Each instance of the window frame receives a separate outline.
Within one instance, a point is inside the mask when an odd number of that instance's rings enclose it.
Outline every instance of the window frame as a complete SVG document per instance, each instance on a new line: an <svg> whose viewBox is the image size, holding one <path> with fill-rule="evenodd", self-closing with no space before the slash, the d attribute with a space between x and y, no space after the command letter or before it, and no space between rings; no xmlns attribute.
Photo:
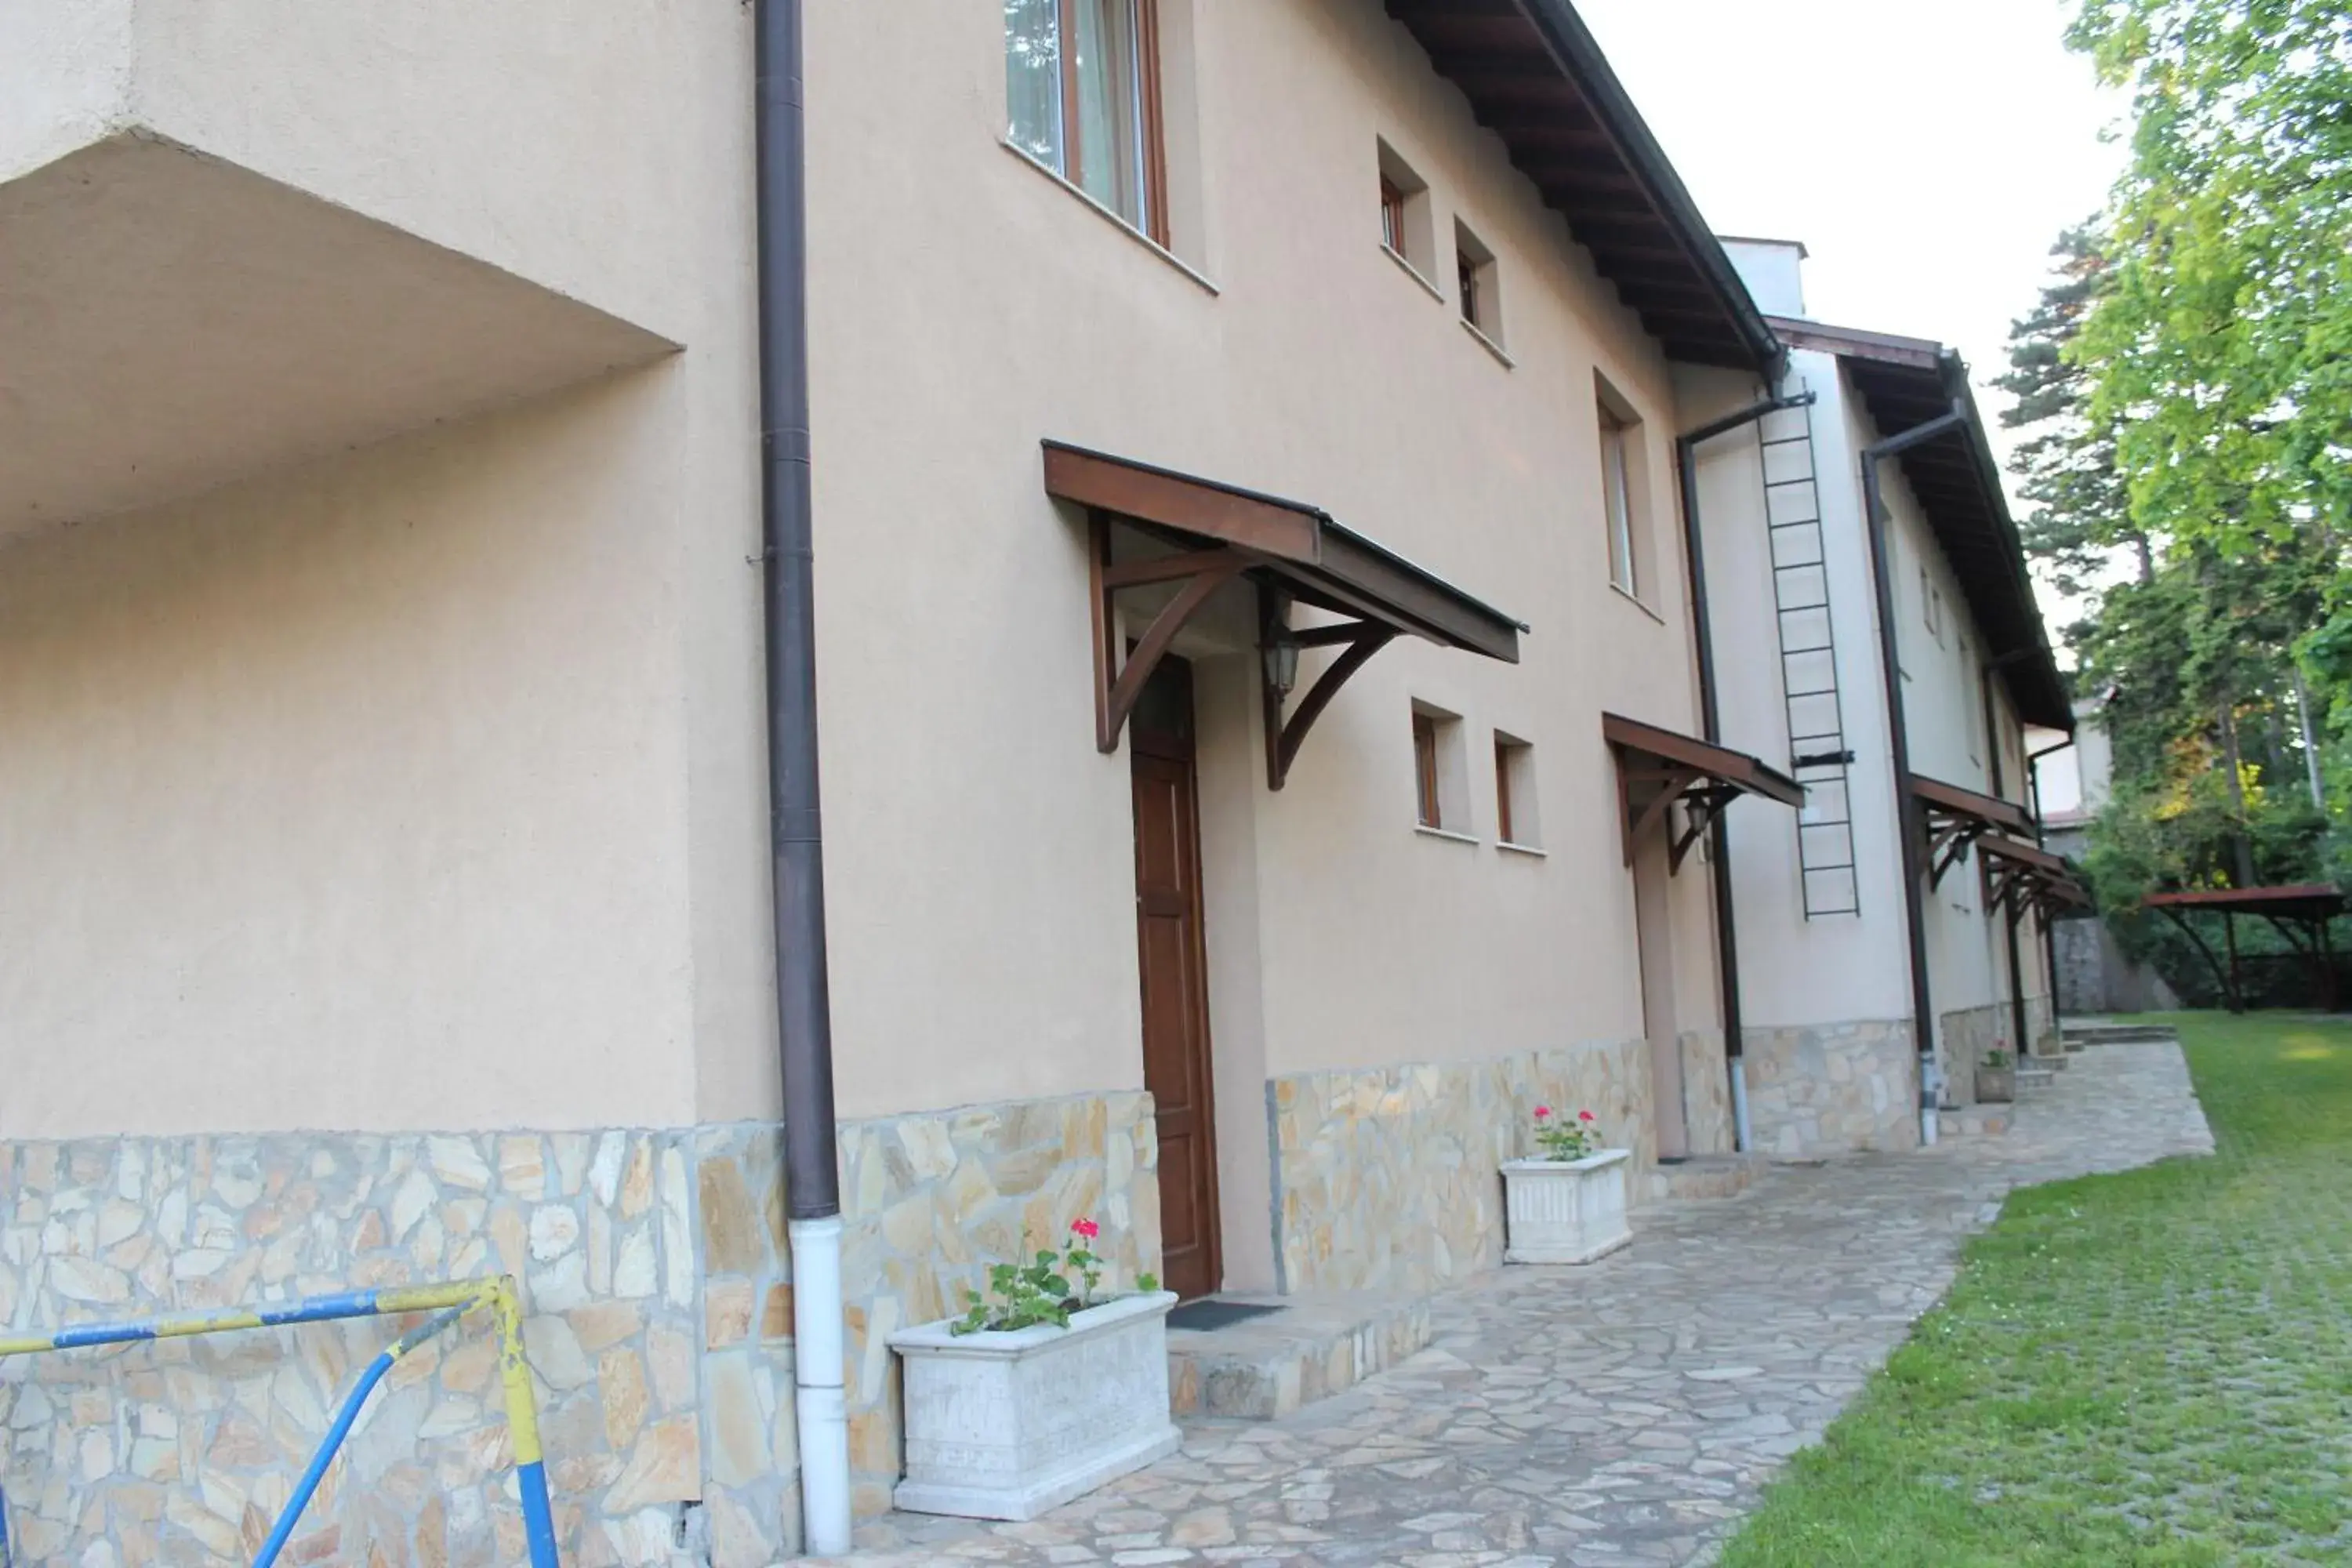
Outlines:
<svg viewBox="0 0 2352 1568"><path fill-rule="evenodd" d="M1638 602L1642 586L1634 534L1633 480L1629 437L1635 422L1625 419L1603 399L1597 402L1602 493L1611 584Z"/></svg>
<svg viewBox="0 0 2352 1568"><path fill-rule="evenodd" d="M1055 25L1055 63L1059 79L1053 159L1040 159L1061 179L1165 250L1171 244L1159 0L1052 0ZM1134 217L1096 195L1086 185L1087 148L1077 129L1081 122L1081 85L1076 50L1069 44L1077 36L1076 18L1080 5L1107 4L1126 6L1135 57L1129 70L1119 73L1119 117L1131 120L1138 143L1136 174L1141 184ZM1008 82L1005 122L1011 127L1013 108ZM1008 57L1013 34L1008 26L1004 35ZM1008 130L1008 137L1025 153L1028 149Z"/></svg>
<svg viewBox="0 0 2352 1568"><path fill-rule="evenodd" d="M1496 845L1502 848L1538 855L1544 853L1535 744L1531 742L1497 727L1492 732L1497 816Z"/></svg>
<svg viewBox="0 0 2352 1568"><path fill-rule="evenodd" d="M1414 754L1416 791L1416 818L1418 826L1437 831L1445 831L1439 771L1437 721L1435 715L1416 709L1412 715L1412 732Z"/></svg>
<svg viewBox="0 0 2352 1568"><path fill-rule="evenodd" d="M1405 258L1407 247L1406 222L1407 194L1385 172L1380 177L1383 245L1394 255Z"/></svg>

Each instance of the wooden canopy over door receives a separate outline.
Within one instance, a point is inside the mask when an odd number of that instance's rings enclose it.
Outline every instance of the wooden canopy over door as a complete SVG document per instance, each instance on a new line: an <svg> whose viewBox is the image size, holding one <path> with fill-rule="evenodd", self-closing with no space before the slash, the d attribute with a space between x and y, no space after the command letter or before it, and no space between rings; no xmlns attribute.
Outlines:
<svg viewBox="0 0 2352 1568"><path fill-rule="evenodd" d="M2022 807L2003 799L1915 773L1909 781L1927 839L1927 858L1931 887L1939 886L1944 875L1967 853L1971 845L1989 835L2032 833L2032 822Z"/></svg>
<svg viewBox="0 0 2352 1568"><path fill-rule="evenodd" d="M1669 875L1677 871L1688 851L1719 812L1742 795L1756 795L1795 808L1803 806L1804 787L1754 756L1620 715L1602 714L1603 737L1617 754L1620 812L1625 865L1634 865L1637 842L1654 822L1667 819L1673 805L1684 805L1686 819L1669 839Z"/></svg>
<svg viewBox="0 0 2352 1568"><path fill-rule="evenodd" d="M1397 636L1408 635L1515 664L1523 625L1342 525L1319 508L1108 454L1047 440L1043 447L1045 489L1055 499L1085 508L1088 518L1097 749L1110 754L1148 680L1186 624L1226 584L1247 581L1257 594L1268 788L1280 791L1306 734L1345 681ZM1113 598L1123 590L1175 585L1122 661L1114 630ZM1291 688L1280 672L1297 670L1300 652L1312 647L1339 650L1286 716ZM1331 624L1293 629L1289 612L1299 604L1342 618Z"/></svg>

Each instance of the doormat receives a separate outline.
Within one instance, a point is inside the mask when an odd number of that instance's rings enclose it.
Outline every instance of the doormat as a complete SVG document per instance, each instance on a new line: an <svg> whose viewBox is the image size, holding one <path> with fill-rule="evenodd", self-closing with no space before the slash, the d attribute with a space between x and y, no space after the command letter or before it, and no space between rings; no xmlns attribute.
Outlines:
<svg viewBox="0 0 2352 1568"><path fill-rule="evenodd" d="M1165 1323L1169 1328L1199 1331L1211 1331L1228 1327L1282 1310L1280 1306L1200 1299L1178 1306L1170 1312Z"/></svg>

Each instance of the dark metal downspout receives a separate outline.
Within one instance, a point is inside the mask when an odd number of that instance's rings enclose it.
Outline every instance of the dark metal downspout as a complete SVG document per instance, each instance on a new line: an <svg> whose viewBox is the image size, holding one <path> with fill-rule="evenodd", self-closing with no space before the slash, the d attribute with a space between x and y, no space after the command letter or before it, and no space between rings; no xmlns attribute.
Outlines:
<svg viewBox="0 0 2352 1568"><path fill-rule="evenodd" d="M2022 1062L2028 1051L2026 1012L2016 919L2004 912L2005 943L2011 993L2011 1016L2014 1059ZM1985 665L1979 673L1990 795L2003 798L2004 781L2001 759L2001 744L1997 723L1998 712L1992 691L1991 672L2004 661L1997 659ZM2021 748L2022 752L2022 733L2021 726Z"/></svg>
<svg viewBox="0 0 2352 1568"><path fill-rule="evenodd" d="M2047 830L2042 815L2039 764L2042 758L2074 742L2071 732L2064 741L2025 754L2031 809L2037 847L2047 848ZM2053 1030L2059 1028L2058 996L2058 965L2053 921L2044 915L2036 917L2043 948Z"/></svg>
<svg viewBox="0 0 2352 1568"><path fill-rule="evenodd" d="M777 997L791 1218L820 1218L839 1213L825 935L818 764L806 321L805 224L799 0L760 0L755 20L758 62L758 269L768 734Z"/></svg>
<svg viewBox="0 0 2352 1568"><path fill-rule="evenodd" d="M1705 567L1696 450L1700 444L1787 408L1809 405L1816 400L1811 392L1769 399L1679 436L1676 444L1686 556L1691 583L1693 624L1704 741L1720 744L1720 713ZM1716 812L1710 823L1710 861L1715 900L1722 1021L1727 1064L1739 1116L1737 1127L1740 1152L1746 1152L1745 1093L1738 1064L1744 1052L1732 873L1728 854L1727 813Z"/></svg>
<svg viewBox="0 0 2352 1568"><path fill-rule="evenodd" d="M801 0L756 0L754 15L757 271L765 662L775 974L789 1240L794 1280L794 1405L799 1444L803 1547L814 1556L837 1555L849 1550L851 1517L842 1348L839 1192L825 936L814 609L804 127Z"/></svg>
<svg viewBox="0 0 2352 1568"><path fill-rule="evenodd" d="M1885 688L1893 778L1903 868L1923 1139L1928 1136L1936 1109L1935 1040L1924 915L1925 835L1918 805L1913 793L1899 658L1895 594L1879 473L1881 460L1968 425L1968 414L1958 405L1950 412L1863 449L1861 460L1865 529L1869 542L1878 616L1882 674Z"/></svg>

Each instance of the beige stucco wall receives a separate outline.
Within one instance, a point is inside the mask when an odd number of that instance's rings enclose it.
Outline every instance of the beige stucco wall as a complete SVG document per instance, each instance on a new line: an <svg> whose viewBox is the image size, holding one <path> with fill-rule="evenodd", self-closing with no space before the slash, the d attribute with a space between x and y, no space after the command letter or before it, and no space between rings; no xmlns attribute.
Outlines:
<svg viewBox="0 0 2352 1568"><path fill-rule="evenodd" d="M320 7L265 0L90 8L37 0L0 19L0 168L11 172L123 126L181 142L582 300L685 347L657 368L134 514L12 540L0 563L0 819L13 894L0 900L0 1038L15 1078L0 1131L55 1135L112 1130L644 1125L774 1112L759 657L749 12L738 7Z"/></svg>
<svg viewBox="0 0 2352 1568"><path fill-rule="evenodd" d="M1179 237L1190 275L1003 148L1001 18L941 0L886 7L820 0L808 10L816 495L833 981L845 1116L1139 1085L1128 767L1094 752L1078 530L1041 494L1036 442L1058 436L1304 498L1535 624L1517 668L1414 644L1385 652L1328 713L1281 795L1246 780L1255 752L1246 681L1203 728L1232 765L1207 804L1220 1068L1239 1054L1224 1121L1245 1124L1249 1081L1318 1068L1486 1057L1640 1030L1631 885L1621 863L1602 709L1696 730L1671 468L1676 392L1654 345L1399 27L1360 0L1171 8ZM91 122L142 124L574 296L685 345L662 369L5 551L0 681L12 694L7 827L33 876L74 886L65 850L140 845L76 884L79 925L13 901L5 915L49 967L13 973L18 1038L111 1051L140 1069L121 1099L41 1095L37 1129L636 1123L773 1113L758 635L747 19L732 7L579 17L549 5L345 14L265 0L211 6L164 0L140 8ZM1374 138L1395 146L1500 258L1507 366L1376 247ZM1596 366L1645 418L1646 605L1607 587L1593 412ZM1416 698L1462 713L1475 845L1414 833L1406 712ZM1497 725L1536 744L1544 858L1495 848L1490 743ZM1674 882L1678 1026L1713 1022L1706 886L1696 861ZM321 773L364 743L396 762ZM413 852L394 854L386 824L415 823ZM201 1062L236 1052L240 1088Z"/></svg>
<svg viewBox="0 0 2352 1568"><path fill-rule="evenodd" d="M1000 16L938 0L889 7L819 4L809 14L817 489L835 1001L844 1111L1139 1083L1128 764L1093 750L1081 531L1041 494L1037 441L1055 437L1317 502L1371 537L1536 624L1516 668L1413 643L1383 652L1326 713L1281 793L1204 784L1219 1073L1234 1046L1265 1076L1386 1061L1458 1059L1640 1031L1630 883L1621 865L1602 708L1696 728L1672 502L1673 384L1654 345L1399 27L1357 0L1177 7L1198 98L1171 110L1200 159L1177 174L1198 212L1174 240L1208 288L997 143L1004 118ZM1384 137L1430 181L1441 236L1457 211L1501 258L1507 368L1377 247L1375 138ZM1596 365L1644 414L1655 615L1607 587L1591 377ZM1464 715L1475 845L1415 834L1408 711L1415 698ZM1494 847L1492 730L1536 742L1545 859ZM1255 752L1247 700L1203 705L1203 749ZM1676 878L1678 927L1703 931L1704 878ZM1677 964L1694 998L1713 994L1705 942ZM1254 863L1245 900L1229 883Z"/></svg>
<svg viewBox="0 0 2352 1568"><path fill-rule="evenodd" d="M556 398L522 412L0 551L0 858L11 869L0 912L0 1024L12 1087L0 1110L5 1136L344 1127L649 1124L691 1119L691 1011L674 542L660 523L673 505L684 371L665 366Z"/></svg>

